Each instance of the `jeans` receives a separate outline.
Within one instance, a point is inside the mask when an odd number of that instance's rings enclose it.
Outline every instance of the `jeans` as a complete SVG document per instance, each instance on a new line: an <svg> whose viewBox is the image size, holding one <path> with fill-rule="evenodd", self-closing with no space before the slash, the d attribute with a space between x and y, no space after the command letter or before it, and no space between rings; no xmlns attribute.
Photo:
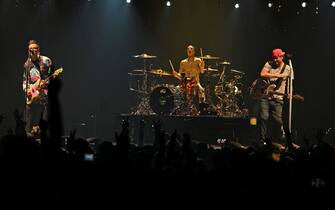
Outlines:
<svg viewBox="0 0 335 210"><path fill-rule="evenodd" d="M42 114L42 119L45 121L49 120L48 119L48 108L47 103L41 103L37 102L37 103L30 104L26 104L25 115L25 124L26 122L25 128L26 132L31 132L33 126L38 125ZM43 115L42 113L43 111Z"/></svg>
<svg viewBox="0 0 335 210"><path fill-rule="evenodd" d="M260 130L261 140L265 141L266 137L271 137L271 139L275 139L280 140L282 139L283 131L282 133L283 124L282 115L283 105L283 101L272 99L274 100L262 99L260 101ZM274 121L274 125L270 127L269 124L270 120L270 114ZM271 128L271 132L269 132L269 128Z"/></svg>

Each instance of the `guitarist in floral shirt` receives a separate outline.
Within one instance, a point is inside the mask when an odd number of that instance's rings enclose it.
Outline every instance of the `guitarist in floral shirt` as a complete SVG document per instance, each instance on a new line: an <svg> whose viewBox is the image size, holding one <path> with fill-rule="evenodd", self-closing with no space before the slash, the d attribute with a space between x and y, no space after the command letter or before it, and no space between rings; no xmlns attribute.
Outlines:
<svg viewBox="0 0 335 210"><path fill-rule="evenodd" d="M47 96L48 92L47 86L50 81L46 79L53 73L53 67L51 59L47 57L40 54L40 46L36 40L30 40L28 43L28 58L24 64L23 82L22 84L25 95L26 103L25 114L26 128L26 132L28 136L33 136L32 131L33 125L38 125L40 115L43 110L43 120L47 121L48 111L48 100Z"/></svg>

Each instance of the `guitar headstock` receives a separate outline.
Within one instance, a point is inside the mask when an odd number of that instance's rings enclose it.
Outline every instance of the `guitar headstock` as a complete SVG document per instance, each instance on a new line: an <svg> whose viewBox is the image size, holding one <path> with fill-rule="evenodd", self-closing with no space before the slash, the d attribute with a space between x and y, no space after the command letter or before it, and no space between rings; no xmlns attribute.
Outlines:
<svg viewBox="0 0 335 210"><path fill-rule="evenodd" d="M292 97L292 98L297 100L299 101L303 101L306 99L304 97L298 94L294 94Z"/></svg>
<svg viewBox="0 0 335 210"><path fill-rule="evenodd" d="M53 75L56 76L57 76L61 73L63 72L63 68L61 67L62 68L58 68L58 69L54 71Z"/></svg>

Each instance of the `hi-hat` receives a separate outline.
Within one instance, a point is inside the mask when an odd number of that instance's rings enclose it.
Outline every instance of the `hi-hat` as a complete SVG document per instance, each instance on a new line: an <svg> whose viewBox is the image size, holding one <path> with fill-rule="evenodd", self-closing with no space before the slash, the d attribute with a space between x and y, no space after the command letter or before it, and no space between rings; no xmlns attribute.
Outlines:
<svg viewBox="0 0 335 210"><path fill-rule="evenodd" d="M162 76L173 76L173 74L171 73L166 72L161 69L154 69L156 70L152 70L148 71L148 73Z"/></svg>
<svg viewBox="0 0 335 210"><path fill-rule="evenodd" d="M204 55L206 56L202 56L199 58L212 60L216 59L220 59L220 57L217 57L209 55Z"/></svg>
<svg viewBox="0 0 335 210"><path fill-rule="evenodd" d="M148 59L152 58L156 58L158 56L150 55L149 55L145 53L141 54L132 56L135 58Z"/></svg>

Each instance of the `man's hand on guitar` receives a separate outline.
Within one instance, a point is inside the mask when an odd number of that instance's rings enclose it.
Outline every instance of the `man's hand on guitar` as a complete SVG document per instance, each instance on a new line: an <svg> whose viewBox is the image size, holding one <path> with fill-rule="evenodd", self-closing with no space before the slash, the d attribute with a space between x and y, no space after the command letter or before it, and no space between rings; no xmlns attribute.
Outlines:
<svg viewBox="0 0 335 210"><path fill-rule="evenodd" d="M47 84L45 80L42 80L40 83L40 88L42 89L46 89L48 84Z"/></svg>
<svg viewBox="0 0 335 210"><path fill-rule="evenodd" d="M284 78L283 75L283 74L278 73L274 73L273 76L275 78Z"/></svg>
<svg viewBox="0 0 335 210"><path fill-rule="evenodd" d="M281 73L283 74L278 73L277 76L279 78L284 78L284 79L290 76L289 75L288 73Z"/></svg>

